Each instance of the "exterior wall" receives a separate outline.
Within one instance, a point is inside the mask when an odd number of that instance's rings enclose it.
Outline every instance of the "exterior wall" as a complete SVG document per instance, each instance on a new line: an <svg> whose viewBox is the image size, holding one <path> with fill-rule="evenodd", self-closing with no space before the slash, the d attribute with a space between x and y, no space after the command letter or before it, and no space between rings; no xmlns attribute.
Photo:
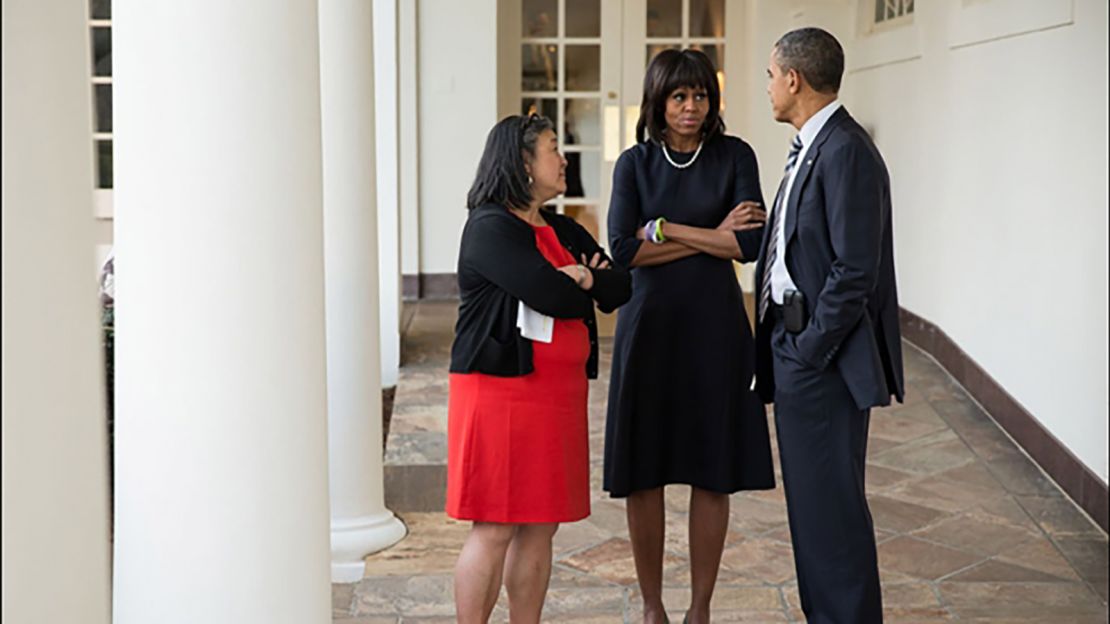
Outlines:
<svg viewBox="0 0 1110 624"><path fill-rule="evenodd" d="M498 119L497 0L474 0L464 3L453 0L421 0L419 7L419 140L420 272L426 274L453 273L456 267L459 236L466 217L465 200L488 132Z"/></svg>
<svg viewBox="0 0 1110 624"><path fill-rule="evenodd" d="M111 622L110 539L105 403L96 286L92 264L94 244L91 109L88 70L90 63L86 7L80 3L10 2L2 3L2 228L2 321L2 417L0 421L2 584L0 616L4 622L80 622L104 624Z"/></svg>
<svg viewBox="0 0 1110 624"><path fill-rule="evenodd" d="M785 30L804 25L820 25L835 33L844 45L849 63L841 98L857 119L872 131L891 171L901 306L939 326L1105 483L1107 476L1107 295L1107 4L1100 0L1028 2L918 3L913 25L866 38L857 37L856 3L843 0L805 3L750 2L747 13L752 44L749 123L753 145L760 156L764 187L773 189L794 130L770 120L763 72L772 44Z"/></svg>
<svg viewBox="0 0 1110 624"><path fill-rule="evenodd" d="M790 28L814 24L830 29L844 43L849 63L841 100L876 137L892 173L897 254L902 306L942 328L1090 469L1107 480L1107 340L1107 6L1099 0L1028 0L920 3L911 24L862 37L859 4L853 0L770 1L748 0L729 5L727 54L730 61L726 122L757 149L765 193L773 194L793 130L770 119L764 72L773 41ZM512 32L514 12L493 0L459 3L425 0L420 4L420 273L452 274L459 230L465 218L465 194L488 129L511 104L498 94L515 64L498 50ZM466 54L455 53L460 33L466 33ZM750 289L749 270L740 275Z"/></svg>

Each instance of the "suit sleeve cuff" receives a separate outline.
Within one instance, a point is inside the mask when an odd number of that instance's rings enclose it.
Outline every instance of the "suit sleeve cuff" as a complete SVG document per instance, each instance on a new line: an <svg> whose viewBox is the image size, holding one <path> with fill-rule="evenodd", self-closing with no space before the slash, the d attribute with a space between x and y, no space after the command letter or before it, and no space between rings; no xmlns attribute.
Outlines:
<svg viewBox="0 0 1110 624"><path fill-rule="evenodd" d="M819 351L814 343L816 341L811 328L807 328L802 333L798 334L795 343L797 355L801 360L818 371L824 371L832 362L835 356L836 348Z"/></svg>

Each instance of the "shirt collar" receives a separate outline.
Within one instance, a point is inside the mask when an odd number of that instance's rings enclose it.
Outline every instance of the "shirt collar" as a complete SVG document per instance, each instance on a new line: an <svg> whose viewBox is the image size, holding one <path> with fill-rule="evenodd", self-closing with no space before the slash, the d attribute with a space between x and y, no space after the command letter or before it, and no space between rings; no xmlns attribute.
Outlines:
<svg viewBox="0 0 1110 624"><path fill-rule="evenodd" d="M817 135L832 115L841 107L841 103L837 100L833 100L807 120L800 130L799 135L801 138L803 149L807 149L810 144L814 141Z"/></svg>

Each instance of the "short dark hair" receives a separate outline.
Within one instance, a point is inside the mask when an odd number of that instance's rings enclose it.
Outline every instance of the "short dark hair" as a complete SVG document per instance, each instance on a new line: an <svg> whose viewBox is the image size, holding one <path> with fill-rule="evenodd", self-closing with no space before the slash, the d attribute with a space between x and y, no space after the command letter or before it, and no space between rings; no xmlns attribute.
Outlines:
<svg viewBox="0 0 1110 624"><path fill-rule="evenodd" d="M554 124L549 118L533 114L528 116L518 115L507 117L496 124L489 132L475 178L467 197L467 209L473 209L488 203L493 203L507 207L520 209L527 208L533 199L525 166L525 154L535 156L538 136L547 130L554 130Z"/></svg>
<svg viewBox="0 0 1110 624"><path fill-rule="evenodd" d="M825 30L814 27L807 27L791 31L783 35L775 44L775 60L783 72L793 69L803 76L813 89L822 93L838 93L844 69L844 53L840 44L834 36Z"/></svg>
<svg viewBox="0 0 1110 624"><path fill-rule="evenodd" d="M702 51L689 49L680 51L669 48L657 54L651 61L645 74L640 114L636 129L636 137L639 142L645 142L649 140L662 141L667 126L665 116L667 98L677 89L685 87L706 89L709 101L709 111L701 129L704 141L724 133L725 125L720 116L720 90L715 70L709 58Z"/></svg>

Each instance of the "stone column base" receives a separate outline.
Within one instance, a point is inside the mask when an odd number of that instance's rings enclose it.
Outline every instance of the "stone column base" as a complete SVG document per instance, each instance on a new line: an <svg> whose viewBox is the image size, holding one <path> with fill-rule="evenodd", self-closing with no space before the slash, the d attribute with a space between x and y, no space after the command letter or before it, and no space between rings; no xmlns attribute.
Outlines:
<svg viewBox="0 0 1110 624"><path fill-rule="evenodd" d="M331 583L353 583L358 581L365 575L365 557L395 544L405 537L407 530L404 524L391 512L387 510L382 513L334 521L331 526Z"/></svg>

